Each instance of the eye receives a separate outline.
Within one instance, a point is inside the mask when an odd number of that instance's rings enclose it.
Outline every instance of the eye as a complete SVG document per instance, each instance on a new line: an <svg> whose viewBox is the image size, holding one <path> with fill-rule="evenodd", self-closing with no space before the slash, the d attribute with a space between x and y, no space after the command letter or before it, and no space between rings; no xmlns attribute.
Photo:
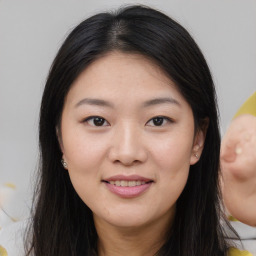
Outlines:
<svg viewBox="0 0 256 256"><path fill-rule="evenodd" d="M162 126L168 123L172 123L174 121L170 119L170 118L162 116L157 116L151 119L147 122L147 125L152 126Z"/></svg>
<svg viewBox="0 0 256 256"><path fill-rule="evenodd" d="M92 116L87 118L82 122L86 122L91 126L99 126L97 127L104 126L108 126L109 124L103 117L97 116Z"/></svg>

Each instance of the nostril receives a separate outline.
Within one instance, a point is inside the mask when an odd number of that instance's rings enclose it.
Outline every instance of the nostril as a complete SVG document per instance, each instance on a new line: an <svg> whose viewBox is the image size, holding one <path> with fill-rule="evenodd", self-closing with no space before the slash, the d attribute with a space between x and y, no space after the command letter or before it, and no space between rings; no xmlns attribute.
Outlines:
<svg viewBox="0 0 256 256"><path fill-rule="evenodd" d="M126 166L130 166L139 164L145 162L147 159L147 153L145 147L138 142L137 143L136 145L131 145L131 143L122 143L122 145L120 145L114 146L109 149L108 156L112 163L118 164L119 163Z"/></svg>
<svg viewBox="0 0 256 256"><path fill-rule="evenodd" d="M127 158L123 158L117 159L115 160L114 163L119 164L121 164L125 166L133 166L141 163L141 161L139 160L134 160L130 158L130 159L126 157Z"/></svg>

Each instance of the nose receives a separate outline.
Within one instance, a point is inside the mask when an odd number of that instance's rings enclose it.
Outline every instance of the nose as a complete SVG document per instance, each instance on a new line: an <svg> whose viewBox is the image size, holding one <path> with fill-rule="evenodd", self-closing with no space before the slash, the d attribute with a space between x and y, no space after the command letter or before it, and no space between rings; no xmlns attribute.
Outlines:
<svg viewBox="0 0 256 256"><path fill-rule="evenodd" d="M147 159L147 152L146 148L143 143L143 138L142 131L140 131L134 127L125 125L127 126L122 126L115 130L111 144L111 147L109 153L109 157L112 162L116 163L120 163L126 166L130 166L136 164L145 162Z"/></svg>

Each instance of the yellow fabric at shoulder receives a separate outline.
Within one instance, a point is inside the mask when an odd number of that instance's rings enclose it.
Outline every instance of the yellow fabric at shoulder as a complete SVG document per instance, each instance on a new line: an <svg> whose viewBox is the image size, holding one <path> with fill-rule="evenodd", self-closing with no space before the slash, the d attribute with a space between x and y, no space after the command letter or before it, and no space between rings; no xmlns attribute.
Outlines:
<svg viewBox="0 0 256 256"><path fill-rule="evenodd" d="M230 248L228 254L228 256L253 256L250 252L246 251L241 251L235 248Z"/></svg>
<svg viewBox="0 0 256 256"><path fill-rule="evenodd" d="M6 249L4 248L0 245L0 256L8 256Z"/></svg>
<svg viewBox="0 0 256 256"><path fill-rule="evenodd" d="M256 116L256 92L254 92L240 108L237 112L234 117L235 118L243 114L250 114Z"/></svg>

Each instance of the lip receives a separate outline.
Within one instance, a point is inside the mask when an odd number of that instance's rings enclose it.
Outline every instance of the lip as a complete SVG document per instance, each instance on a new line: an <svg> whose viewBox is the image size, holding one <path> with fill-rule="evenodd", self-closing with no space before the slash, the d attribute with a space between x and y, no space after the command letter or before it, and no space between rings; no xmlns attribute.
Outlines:
<svg viewBox="0 0 256 256"><path fill-rule="evenodd" d="M152 179L147 178L137 175L128 175L130 176L122 175L117 175L104 179L103 180L103 181L107 181L107 182L119 180L132 181L142 181L146 182L153 181Z"/></svg>
<svg viewBox="0 0 256 256"><path fill-rule="evenodd" d="M105 184L109 191L120 197L125 198L132 198L140 196L142 194L150 188L154 181L151 179L147 178L137 175L131 175L127 176L123 175L115 175L101 181L105 183ZM128 186L117 186L108 182L113 181L119 181L117 180L122 181L120 180L129 181L142 181L146 183L144 184L130 187Z"/></svg>

